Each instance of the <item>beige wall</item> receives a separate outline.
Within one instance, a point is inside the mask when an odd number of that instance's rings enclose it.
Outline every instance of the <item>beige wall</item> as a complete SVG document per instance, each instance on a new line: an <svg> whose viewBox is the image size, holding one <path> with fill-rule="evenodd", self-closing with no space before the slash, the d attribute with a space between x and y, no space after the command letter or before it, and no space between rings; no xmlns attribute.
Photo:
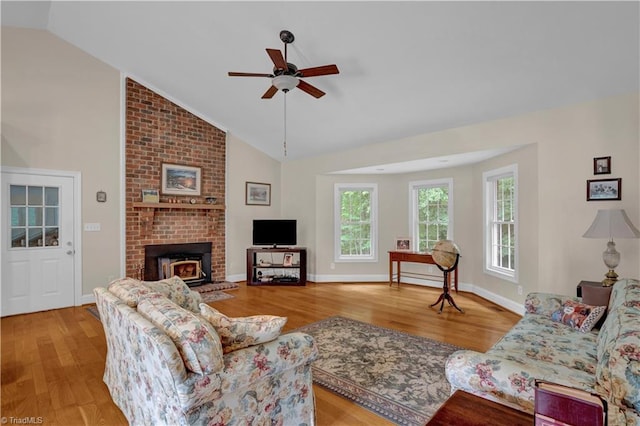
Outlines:
<svg viewBox="0 0 640 426"><path fill-rule="evenodd" d="M381 274L387 271L387 260L383 255L376 264L336 265L334 271L329 267L333 256L332 199L328 196L336 179L376 181L398 191L380 196L381 231L380 251L384 252L397 231L396 221L407 221L407 182L411 180L453 176L456 207L455 218L455 237L465 249L461 279L481 294L497 296L519 305L528 291L555 291L574 295L577 283L582 279L599 280L606 271L600 257L607 242L581 238L593 219L598 208L625 208L635 226L640 226L638 157L639 153L638 94L634 93L571 106L388 142L340 153L284 163L282 167L282 191L288 195L282 207L304 206L303 232L316 235L318 240L308 239L314 262L308 269L319 277L352 273ZM520 251L522 295L517 295L517 285L487 276L482 272L482 172L510 164L518 164L520 181ZM338 170L509 146L525 146L519 150L460 171L455 169L396 177L337 177L327 174ZM592 168L593 157L612 155L612 177L621 177L623 181L622 201L586 202L586 180L595 178ZM640 277L640 240L618 240L617 245L622 254L622 262L617 270L621 276Z"/></svg>
<svg viewBox="0 0 640 426"><path fill-rule="evenodd" d="M282 194L280 180L280 163L227 132L227 198L226 202L227 210L227 243L227 278L233 281L245 280L246 270L246 249L252 245L252 222L253 218L260 219L279 218L281 214ZM245 185L247 181L271 184L271 206L265 206L245 205Z"/></svg>
<svg viewBox="0 0 640 426"><path fill-rule="evenodd" d="M5 166L81 172L82 223L101 223L101 232L82 232L82 294L91 294L93 288L105 285L110 277L117 277L121 274L120 247L120 73L114 69L45 31L2 27L2 133L1 164ZM101 190L107 193L107 203L96 202L96 192Z"/></svg>

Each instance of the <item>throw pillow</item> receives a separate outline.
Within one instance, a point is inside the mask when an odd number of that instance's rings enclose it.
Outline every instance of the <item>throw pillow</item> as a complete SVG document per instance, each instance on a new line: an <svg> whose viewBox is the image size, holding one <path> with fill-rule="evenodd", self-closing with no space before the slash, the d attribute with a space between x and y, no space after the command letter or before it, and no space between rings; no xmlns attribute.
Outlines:
<svg viewBox="0 0 640 426"><path fill-rule="evenodd" d="M127 277L128 278L123 278L112 281L108 286L108 290L113 294L123 301L129 306L133 308L136 308L139 298L144 295L151 293L150 289L142 284L142 282L136 279Z"/></svg>
<svg viewBox="0 0 640 426"><path fill-rule="evenodd" d="M209 374L220 370L223 366L223 356L221 343L219 337L211 325L193 313L179 306L165 297L150 297L142 296L138 303L138 312L167 334L173 341L181 355L188 370L198 374Z"/></svg>
<svg viewBox="0 0 640 426"><path fill-rule="evenodd" d="M192 291L184 281L179 276L173 276L173 277L157 281L142 281L142 285L153 291L163 294L163 295L180 306L195 313L199 313L199 304L203 301L201 296L197 291Z"/></svg>
<svg viewBox="0 0 640 426"><path fill-rule="evenodd" d="M552 320L560 322L581 332L585 333L590 331L595 325L605 312L607 308L606 306L594 306L570 300L563 303L563 307L552 313Z"/></svg>
<svg viewBox="0 0 640 426"><path fill-rule="evenodd" d="M269 315L259 315L247 317L232 318L225 315L206 304L202 303L200 306L201 315L213 326L220 337L222 343L223 351L226 354L235 350L271 341L275 339L280 335L282 327L286 324L287 318Z"/></svg>

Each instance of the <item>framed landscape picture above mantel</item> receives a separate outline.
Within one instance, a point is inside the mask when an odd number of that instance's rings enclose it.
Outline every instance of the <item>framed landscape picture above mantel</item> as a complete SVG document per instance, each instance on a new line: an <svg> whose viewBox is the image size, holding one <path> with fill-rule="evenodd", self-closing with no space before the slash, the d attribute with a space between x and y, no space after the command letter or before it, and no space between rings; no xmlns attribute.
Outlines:
<svg viewBox="0 0 640 426"><path fill-rule="evenodd" d="M166 194L174 195L197 196L201 195L201 168L197 167L173 164L166 163L162 163L161 193Z"/></svg>
<svg viewBox="0 0 640 426"><path fill-rule="evenodd" d="M587 180L587 201L621 200L621 178L616 178L612 179L601 179Z"/></svg>
<svg viewBox="0 0 640 426"><path fill-rule="evenodd" d="M271 184L265 183L250 182L246 182L245 197L245 201L246 205L255 205L270 206L271 196Z"/></svg>

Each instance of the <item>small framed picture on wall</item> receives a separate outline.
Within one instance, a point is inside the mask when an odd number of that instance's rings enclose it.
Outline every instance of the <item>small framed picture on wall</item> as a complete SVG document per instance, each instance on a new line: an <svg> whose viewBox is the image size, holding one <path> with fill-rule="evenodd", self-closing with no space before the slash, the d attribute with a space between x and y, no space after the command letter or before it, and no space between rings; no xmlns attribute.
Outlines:
<svg viewBox="0 0 640 426"><path fill-rule="evenodd" d="M593 164L594 172L593 170L594 175L607 174L611 174L611 156L605 157L597 157L593 159Z"/></svg>
<svg viewBox="0 0 640 426"><path fill-rule="evenodd" d="M621 178L617 178L613 179L601 179L587 180L587 201L621 200Z"/></svg>
<svg viewBox="0 0 640 426"><path fill-rule="evenodd" d="M245 195L245 205L252 205L271 206L271 184L266 183L250 182L246 182Z"/></svg>

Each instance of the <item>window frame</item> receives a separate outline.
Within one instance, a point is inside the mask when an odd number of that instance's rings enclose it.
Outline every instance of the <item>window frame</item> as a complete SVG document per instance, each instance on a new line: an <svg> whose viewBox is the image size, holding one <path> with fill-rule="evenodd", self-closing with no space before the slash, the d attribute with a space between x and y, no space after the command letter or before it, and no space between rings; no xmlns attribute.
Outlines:
<svg viewBox="0 0 640 426"><path fill-rule="evenodd" d="M454 183L453 178L436 179L416 181L409 182L409 230L412 240L414 248L417 252L419 245L418 212L418 190L424 188L433 188L447 186L448 192L448 197L447 214L449 219L447 229L447 239L453 240L454 236L454 204L453 199Z"/></svg>
<svg viewBox="0 0 640 426"><path fill-rule="evenodd" d="M334 262L378 262L378 185L375 183L336 183L334 186ZM370 191L371 208L370 223L371 254L366 256L348 255L341 255L341 194L343 190L357 190L357 189Z"/></svg>
<svg viewBox="0 0 640 426"><path fill-rule="evenodd" d="M484 241L483 248L483 264L485 273L495 277L516 283L519 283L519 216L518 195L519 191L518 170L517 163L507 166L492 170L487 171L483 173L483 221L484 225L483 236ZM493 247L493 229L492 225L494 221L497 201L495 187L498 180L504 178L512 177L514 181L513 202L512 209L514 229L514 269L505 268L494 264Z"/></svg>

